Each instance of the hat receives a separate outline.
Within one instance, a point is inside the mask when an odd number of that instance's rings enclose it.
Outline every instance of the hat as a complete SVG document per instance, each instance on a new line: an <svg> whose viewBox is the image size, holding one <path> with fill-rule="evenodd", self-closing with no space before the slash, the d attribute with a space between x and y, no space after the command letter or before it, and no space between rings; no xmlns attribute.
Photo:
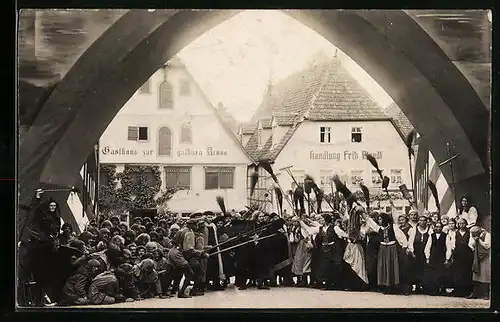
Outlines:
<svg viewBox="0 0 500 322"><path fill-rule="evenodd" d="M98 267L100 266L100 262L98 260L94 259L90 259L88 262L88 266L91 267Z"/></svg>
<svg viewBox="0 0 500 322"><path fill-rule="evenodd" d="M223 222L225 221L225 217L223 216L218 216L213 219L213 223L216 224L219 222Z"/></svg>
<svg viewBox="0 0 500 322"><path fill-rule="evenodd" d="M79 239L85 242L89 240L90 239L96 239L96 236L88 231L85 231L81 233L78 238Z"/></svg>
<svg viewBox="0 0 500 322"><path fill-rule="evenodd" d="M191 218L201 217L203 212L201 211L197 211L192 213L188 216Z"/></svg>
<svg viewBox="0 0 500 322"><path fill-rule="evenodd" d="M147 243L146 243L145 247L147 251L148 252L152 252L157 249L157 246L155 242L149 242Z"/></svg>
<svg viewBox="0 0 500 322"><path fill-rule="evenodd" d="M110 234L110 230L106 228L101 228L99 231L99 235L106 234L104 233Z"/></svg>

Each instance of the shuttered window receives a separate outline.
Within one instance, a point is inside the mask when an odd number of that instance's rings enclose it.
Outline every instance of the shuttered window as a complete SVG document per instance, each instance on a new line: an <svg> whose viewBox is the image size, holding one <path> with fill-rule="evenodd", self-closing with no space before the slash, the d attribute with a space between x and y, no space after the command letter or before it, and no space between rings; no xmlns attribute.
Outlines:
<svg viewBox="0 0 500 322"><path fill-rule="evenodd" d="M158 155L163 156L171 156L172 154L172 134L170 128L166 127L162 127L159 129L158 140Z"/></svg>
<svg viewBox="0 0 500 322"><path fill-rule="evenodd" d="M130 126L128 128L128 140L137 141L147 141L148 139L148 127Z"/></svg>
<svg viewBox="0 0 500 322"><path fill-rule="evenodd" d="M165 167L166 180L166 188L173 188L177 187L179 188L190 189L191 177L191 167L179 166L174 167Z"/></svg>
<svg viewBox="0 0 500 322"><path fill-rule="evenodd" d="M205 170L205 190L216 189L232 189L234 186L234 173L235 167L206 167Z"/></svg>
<svg viewBox="0 0 500 322"><path fill-rule="evenodd" d="M173 107L173 88L171 84L167 81L164 81L160 84L159 89L159 104L161 109L172 109Z"/></svg>
<svg viewBox="0 0 500 322"><path fill-rule="evenodd" d="M191 125L187 124L184 124L181 128L180 143L189 144L193 143L192 142L192 130Z"/></svg>

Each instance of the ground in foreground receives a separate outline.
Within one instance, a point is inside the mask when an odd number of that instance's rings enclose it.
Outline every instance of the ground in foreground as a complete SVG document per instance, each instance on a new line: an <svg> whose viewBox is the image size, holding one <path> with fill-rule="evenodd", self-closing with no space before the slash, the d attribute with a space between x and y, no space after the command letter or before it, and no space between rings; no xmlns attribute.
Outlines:
<svg viewBox="0 0 500 322"><path fill-rule="evenodd" d="M474 308L489 308L490 302L486 300L472 300L463 298L421 295L388 295L372 292L323 291L314 289L302 288L292 288L280 287L269 290L260 290L256 289L238 290L231 286L226 291L210 292L205 295L186 299L173 298L165 299L151 299L133 302L102 306L87 306L78 308L91 308L120 309L129 308L133 309L160 308L186 308L190 309L205 308L241 308L245 309L258 308L312 308L316 309L323 308L336 308L340 309L351 308L406 308L410 309L431 308L455 308L459 309Z"/></svg>

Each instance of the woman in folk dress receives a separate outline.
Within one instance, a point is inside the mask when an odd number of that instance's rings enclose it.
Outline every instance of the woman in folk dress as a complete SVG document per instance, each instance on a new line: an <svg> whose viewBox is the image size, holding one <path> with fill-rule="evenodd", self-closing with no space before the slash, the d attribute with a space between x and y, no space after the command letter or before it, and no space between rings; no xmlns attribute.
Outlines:
<svg viewBox="0 0 500 322"><path fill-rule="evenodd" d="M450 250L452 251L447 253L447 263L451 263L451 267L453 278L454 294L455 296L464 297L470 295L472 288L472 275L473 253L472 238L467 227L467 221L460 217L457 222L458 228L455 232L450 232L447 236Z"/></svg>
<svg viewBox="0 0 500 322"><path fill-rule="evenodd" d="M368 276L369 286L369 290L374 291L377 289L377 269L378 253L380 246L380 237L377 231L371 230L368 226L365 221L364 229L366 242L365 249L366 267ZM373 212L369 216L376 221L379 214L377 212Z"/></svg>
<svg viewBox="0 0 500 322"><path fill-rule="evenodd" d="M380 238L380 248L378 253L377 272L377 280L379 288L386 293L394 293L400 285L399 247L406 249L408 246L408 242L405 235L397 225L393 224L391 216L385 213L380 213L377 219L378 223L369 217L365 217L366 222L372 230L377 231Z"/></svg>
<svg viewBox="0 0 500 322"><path fill-rule="evenodd" d="M323 270L324 264L325 259L322 250L322 246L326 235L325 220L322 215L318 215L318 221L320 225L318 233L314 236L313 241L313 245L311 266L312 272L315 282L315 288L321 289L326 287L326 277Z"/></svg>
<svg viewBox="0 0 500 322"><path fill-rule="evenodd" d="M331 216L327 214L323 215L325 222L325 235L322 246L323 261L322 262L322 269L326 282L326 290L342 290L342 270L344 262L343 259L343 238L347 237L347 235L340 227L341 218L337 215Z"/></svg>
<svg viewBox="0 0 500 322"><path fill-rule="evenodd" d="M405 295L409 295L411 290L410 285L410 263L411 263L409 254L404 249L400 248L399 260L400 266L400 283L402 291ZM403 214L398 217L398 225L401 230L405 235L408 240L409 238L409 231L414 227L410 225L408 217Z"/></svg>
<svg viewBox="0 0 500 322"><path fill-rule="evenodd" d="M411 268L411 274L410 280L411 284L415 286L415 291L420 293L423 289L424 279L424 272L426 261L424 251L426 245L429 237L432 233L432 229L430 227L428 223L428 218L423 215L420 215L417 227L410 229L409 233L408 246L408 252L412 258L410 262Z"/></svg>
<svg viewBox="0 0 500 322"><path fill-rule="evenodd" d="M440 294L445 295L446 281L448 273L446 265L446 253L449 252L446 235L442 230L444 225L440 222L436 222L434 226L434 230L428 239L424 250L426 261L426 265L424 270L425 274L424 275L425 287L429 294L434 295Z"/></svg>
<svg viewBox="0 0 500 322"><path fill-rule="evenodd" d="M292 237L297 244L295 254L292 265L292 273L297 276L297 287L306 287L308 284L307 276L310 275L311 271L312 247L313 249L311 238L304 227L302 227L303 223L299 221L300 226L296 228Z"/></svg>
<svg viewBox="0 0 500 322"><path fill-rule="evenodd" d="M366 225L362 221L362 217L365 211L362 207L355 206L350 211L347 226L348 242L346 246L343 259L344 259L345 263L343 271L344 275L344 289L354 291L362 291L368 289L368 277L366 267L365 253L363 246L365 235Z"/></svg>

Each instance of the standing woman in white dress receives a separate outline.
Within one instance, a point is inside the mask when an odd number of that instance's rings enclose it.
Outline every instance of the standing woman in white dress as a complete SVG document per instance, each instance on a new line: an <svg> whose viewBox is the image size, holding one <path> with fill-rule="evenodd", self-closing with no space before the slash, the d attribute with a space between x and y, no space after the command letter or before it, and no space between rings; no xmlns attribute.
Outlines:
<svg viewBox="0 0 500 322"><path fill-rule="evenodd" d="M478 214L476 207L473 206L469 198L465 196L463 196L460 203L458 215L460 219L461 218L465 219L467 222L467 228L469 229L476 225L477 224Z"/></svg>

